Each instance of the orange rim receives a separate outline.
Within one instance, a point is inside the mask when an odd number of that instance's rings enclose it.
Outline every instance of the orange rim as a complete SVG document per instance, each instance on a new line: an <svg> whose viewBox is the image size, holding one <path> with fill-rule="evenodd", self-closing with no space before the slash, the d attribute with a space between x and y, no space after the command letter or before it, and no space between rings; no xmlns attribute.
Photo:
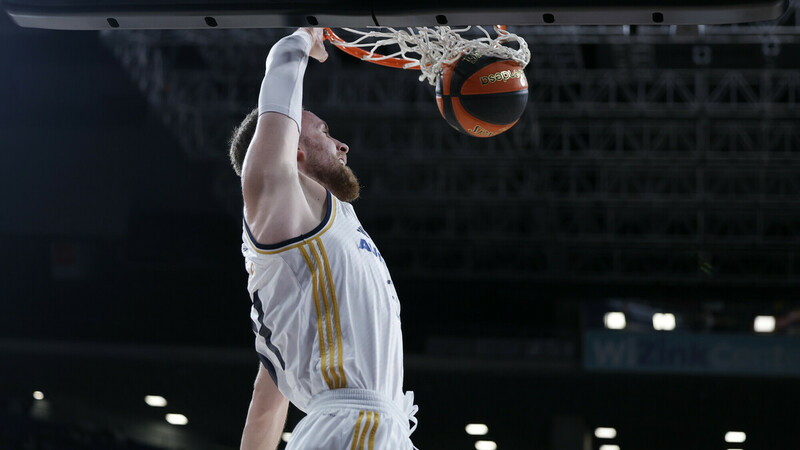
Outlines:
<svg viewBox="0 0 800 450"><path fill-rule="evenodd" d="M358 47L343 46L348 43L334 33L334 31L330 28L324 28L325 39L328 40L340 50L362 60L370 55L370 52ZM378 60L369 60L368 62L388 67L397 68L403 68L415 70L419 70L419 65L412 67L403 67L412 62L412 61L394 57ZM384 56L373 52L372 57L381 57Z"/></svg>
<svg viewBox="0 0 800 450"><path fill-rule="evenodd" d="M334 45L340 50L362 60L370 56L370 53L362 48L342 45L348 43L340 37L330 28L327 26L324 30L325 39L329 40ZM367 60L367 62L387 67L415 70L420 70L419 64L411 67L404 67L413 62L400 58L390 57L385 59L375 60ZM383 57L384 55L372 52L371 57ZM496 25L499 29L506 30L506 25Z"/></svg>

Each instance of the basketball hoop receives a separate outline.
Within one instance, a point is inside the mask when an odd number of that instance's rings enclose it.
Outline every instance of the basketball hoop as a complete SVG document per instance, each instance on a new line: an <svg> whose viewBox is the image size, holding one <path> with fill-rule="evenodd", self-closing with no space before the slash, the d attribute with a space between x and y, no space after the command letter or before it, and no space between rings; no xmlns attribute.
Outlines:
<svg viewBox="0 0 800 450"><path fill-rule="evenodd" d="M506 30L504 26L497 25L493 27L496 37L492 37L483 27L479 26L454 29L448 26L420 27L401 29L386 27L370 27L366 31L347 28L342 29L358 37L348 41L340 37L330 28L325 29L326 38L339 49L362 60L387 67L421 70L420 81L427 80L429 84L435 85L437 77L441 74L443 65L455 63L464 53L475 53L479 55L514 60L524 68L530 60L530 52L524 39ZM484 35L474 38L461 36L473 28L479 30ZM518 42L519 49L504 44Z"/></svg>

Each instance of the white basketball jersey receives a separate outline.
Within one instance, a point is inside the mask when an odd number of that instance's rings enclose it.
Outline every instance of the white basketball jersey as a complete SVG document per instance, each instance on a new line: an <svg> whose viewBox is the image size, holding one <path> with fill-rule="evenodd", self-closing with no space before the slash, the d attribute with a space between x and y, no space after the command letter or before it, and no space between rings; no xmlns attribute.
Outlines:
<svg viewBox="0 0 800 450"><path fill-rule="evenodd" d="M263 245L256 242L245 222L242 249L249 277L248 288L252 301L251 318L256 340L256 349L262 362L285 397L304 412L312 396L326 390L345 388L367 389L379 392L398 403L402 404L403 358L399 300L385 262L375 245L358 220L351 205L340 201L328 193L326 218L311 232L275 245Z"/></svg>

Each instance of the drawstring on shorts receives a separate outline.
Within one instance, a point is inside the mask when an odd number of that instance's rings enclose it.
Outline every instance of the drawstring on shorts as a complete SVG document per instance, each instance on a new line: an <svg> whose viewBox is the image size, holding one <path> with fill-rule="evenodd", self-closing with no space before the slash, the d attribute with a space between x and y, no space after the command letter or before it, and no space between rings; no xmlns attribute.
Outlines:
<svg viewBox="0 0 800 450"><path fill-rule="evenodd" d="M392 415L399 423L412 424L408 430L409 438L416 428L418 421L415 416L419 408L414 403L414 396L413 391L406 391L403 400L403 406L402 410L389 397L375 391L359 389L344 388L323 391L313 396L310 400L307 409L308 413L327 408L344 408L374 410Z"/></svg>

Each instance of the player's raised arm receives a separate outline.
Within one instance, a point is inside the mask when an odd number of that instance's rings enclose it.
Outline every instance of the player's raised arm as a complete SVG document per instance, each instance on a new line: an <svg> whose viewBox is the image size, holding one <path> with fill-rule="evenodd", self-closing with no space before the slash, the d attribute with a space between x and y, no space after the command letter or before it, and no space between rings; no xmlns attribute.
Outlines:
<svg viewBox="0 0 800 450"><path fill-rule="evenodd" d="M259 96L257 126L241 167L242 186L247 221L257 239L265 243L276 242L293 237L307 231L307 224L319 221L308 207L298 175L297 152L302 123L302 95L304 75L309 56L323 62L328 57L323 44L322 30L304 28L278 41L271 50L266 61L266 69Z"/></svg>

